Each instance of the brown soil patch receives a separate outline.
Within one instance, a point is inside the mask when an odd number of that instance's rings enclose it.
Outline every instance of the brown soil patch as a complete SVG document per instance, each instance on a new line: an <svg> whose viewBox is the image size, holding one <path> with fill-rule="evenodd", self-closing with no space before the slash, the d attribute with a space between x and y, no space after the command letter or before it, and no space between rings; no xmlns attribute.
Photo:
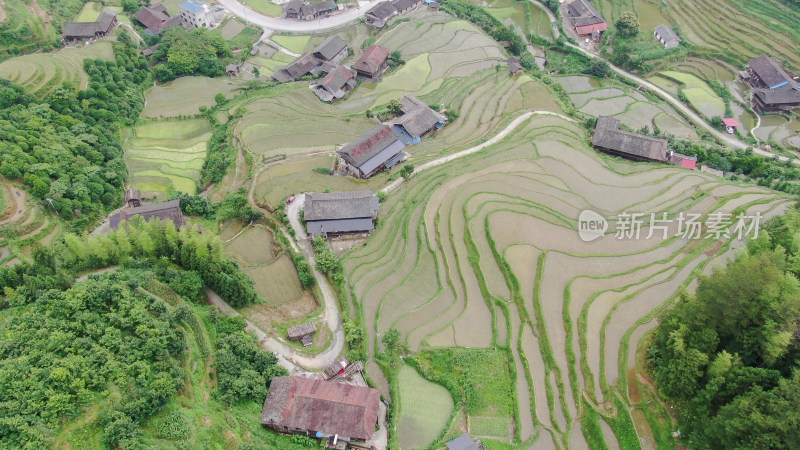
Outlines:
<svg viewBox="0 0 800 450"><path fill-rule="evenodd" d="M714 244L713 248L710 249L705 252L705 255L710 256L714 255L718 252L722 245L722 241L718 241Z"/></svg>
<svg viewBox="0 0 800 450"><path fill-rule="evenodd" d="M2 23L6 18L6 14L4 10L2 8L3 2L4 1L0 0L0 23Z"/></svg>
<svg viewBox="0 0 800 450"><path fill-rule="evenodd" d="M214 425L213 422L209 416L205 416L203 420L203 425L207 427L211 427Z"/></svg>
<svg viewBox="0 0 800 450"><path fill-rule="evenodd" d="M226 442L230 442L238 440L236 436L232 431L228 430L224 430L223 433L224 438Z"/></svg>
<svg viewBox="0 0 800 450"><path fill-rule="evenodd" d="M250 431L246 431L243 435L243 440L250 442L252 438L252 434Z"/></svg>

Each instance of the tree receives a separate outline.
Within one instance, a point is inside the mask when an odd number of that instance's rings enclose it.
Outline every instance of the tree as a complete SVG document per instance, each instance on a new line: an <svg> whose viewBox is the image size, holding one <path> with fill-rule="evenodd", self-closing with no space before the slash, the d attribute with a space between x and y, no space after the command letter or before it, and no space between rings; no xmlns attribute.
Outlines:
<svg viewBox="0 0 800 450"><path fill-rule="evenodd" d="M414 166L411 164L406 164L408 165L404 165L400 171L401 176L403 176L403 178L407 179L413 174L414 170Z"/></svg>
<svg viewBox="0 0 800 450"><path fill-rule="evenodd" d="M391 327L385 334L382 339L383 344L385 345L386 349L389 354L393 355L399 350L400 342L400 334L398 330L393 327Z"/></svg>
<svg viewBox="0 0 800 450"><path fill-rule="evenodd" d="M624 37L631 37L636 36L639 32L640 25L639 20L635 13L631 11L623 11L616 23L616 27L620 35Z"/></svg>
<svg viewBox="0 0 800 450"><path fill-rule="evenodd" d="M391 115L395 116L400 114L402 111L402 106L399 100L395 99L392 99L387 105L387 109Z"/></svg>
<svg viewBox="0 0 800 450"><path fill-rule="evenodd" d="M214 98L217 105L221 105L225 103L226 102L226 98L224 94L222 93L217 93Z"/></svg>
<svg viewBox="0 0 800 450"><path fill-rule="evenodd" d="M536 65L535 57L529 52L524 52L521 57L520 59L520 63L525 69L529 70L535 67Z"/></svg>
<svg viewBox="0 0 800 450"><path fill-rule="evenodd" d="M588 74L600 78L607 78L611 70L610 71L610 66L607 62L603 60L598 58L594 58L586 72Z"/></svg>

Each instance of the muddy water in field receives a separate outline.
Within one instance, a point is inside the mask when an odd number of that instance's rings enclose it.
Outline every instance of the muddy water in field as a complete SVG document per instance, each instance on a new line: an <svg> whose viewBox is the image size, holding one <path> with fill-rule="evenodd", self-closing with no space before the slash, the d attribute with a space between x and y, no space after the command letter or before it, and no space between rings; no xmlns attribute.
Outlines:
<svg viewBox="0 0 800 450"><path fill-rule="evenodd" d="M652 430L643 412L637 409L633 409L630 413L643 450L655 450L659 448L653 436Z"/></svg>

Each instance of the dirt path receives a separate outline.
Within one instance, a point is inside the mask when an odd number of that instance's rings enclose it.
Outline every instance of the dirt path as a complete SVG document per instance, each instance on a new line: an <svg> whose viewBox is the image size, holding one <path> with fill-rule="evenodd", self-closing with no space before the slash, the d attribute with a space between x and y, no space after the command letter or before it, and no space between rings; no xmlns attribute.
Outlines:
<svg viewBox="0 0 800 450"><path fill-rule="evenodd" d="M5 219L0 220L0 225L4 225L15 221L21 217L25 210L25 206L26 192L13 186L8 185L8 192L11 199L11 209Z"/></svg>
<svg viewBox="0 0 800 450"><path fill-rule="evenodd" d="M4 4L5 3L1 0L0 1L0 23L4 22L6 18L6 14L2 7Z"/></svg>
<svg viewBox="0 0 800 450"><path fill-rule="evenodd" d="M510 123L498 134L484 142L478 145L465 150L430 161L414 168L414 174L431 168L475 153L500 141L513 131L520 125L534 115L549 115L559 117L569 121L575 121L575 119L555 112L547 111L528 111L515 119ZM405 181L403 177L396 179L380 190L384 193L389 193L398 187Z"/></svg>

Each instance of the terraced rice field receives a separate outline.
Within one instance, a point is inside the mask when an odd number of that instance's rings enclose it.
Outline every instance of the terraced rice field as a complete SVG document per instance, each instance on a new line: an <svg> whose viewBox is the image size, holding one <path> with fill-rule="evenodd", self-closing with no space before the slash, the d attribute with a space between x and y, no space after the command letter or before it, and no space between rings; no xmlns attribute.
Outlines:
<svg viewBox="0 0 800 450"><path fill-rule="evenodd" d="M221 93L230 96L243 87L243 83L239 80L227 78L214 78L189 76L179 78L173 81L160 85L156 85L146 91L146 98L145 107L141 115L145 118L166 118L184 115L197 115L201 106L211 107L215 104L215 95Z"/></svg>
<svg viewBox="0 0 800 450"><path fill-rule="evenodd" d="M678 137L692 139L697 137L691 126L673 109L667 104L663 102L654 102L629 86L622 83L605 80L599 80L582 76L569 76L555 78L567 90L574 105L582 112L596 117L600 115L611 115L617 118L625 125L634 130L639 130L646 126L651 132L657 128L662 131Z"/></svg>
<svg viewBox="0 0 800 450"><path fill-rule="evenodd" d="M24 86L33 94L42 97L55 87L64 82L70 81L75 83L80 89L85 89L88 85L88 76L83 69L83 59L94 59L113 60L113 54L112 44L108 41L100 41L84 47L76 48L65 48L52 53L40 53L16 57L0 63L0 77L4 78Z"/></svg>
<svg viewBox="0 0 800 450"><path fill-rule="evenodd" d="M800 69L800 54L796 50L800 37L800 11L777 0L738 0L722 4L708 0L680 0L667 2L660 0L601 0L595 4L606 19L615 21L624 10L633 10L638 13L642 31L650 33L658 23L680 26L683 35L692 45L704 47L713 51L723 51L742 63L761 54L770 54L780 60L788 60L795 69Z"/></svg>
<svg viewBox="0 0 800 450"><path fill-rule="evenodd" d="M743 211L768 217L782 211L790 200L760 187L732 184L718 178L670 166L632 163L603 156L588 148L586 133L573 122L550 116L534 116L503 141L480 152L417 174L382 204L378 228L365 247L351 251L343 258L349 294L366 319L371 353L377 336L394 326L412 351L449 347L494 348L512 354L517 405L497 404L494 408L512 408L507 442L528 446L584 448L587 440L580 423L590 407L599 413L603 439L611 449L639 439L623 425L630 422L626 373L640 337L656 323L652 318L701 272L726 261L742 242L725 238L692 240L674 237L678 222L672 221L665 240L659 233L647 240L647 222L639 239L616 239L616 217L623 212L667 212L673 220L680 211L701 213ZM608 235L591 242L581 241L576 230L578 214L586 208L597 212L610 220ZM471 414L466 421L471 431L494 434L503 426L489 414ZM636 432L645 439L651 433L647 421L636 420ZM368 365L371 378L380 379L374 365ZM459 432L451 426L445 439Z"/></svg>
<svg viewBox="0 0 800 450"><path fill-rule="evenodd" d="M526 36L530 31L551 41L553 36L553 30L547 14L541 9L531 3L526 1L522 2L511 0L494 0L489 2L481 0L474 0L469 3L484 7L487 12L507 26L514 28L520 35Z"/></svg>
<svg viewBox="0 0 800 450"><path fill-rule="evenodd" d="M399 442L401 448L427 448L447 425L454 406L452 397L446 389L423 378L411 367L405 365L400 369L398 382L400 387L400 417L397 422L398 426Z"/></svg>
<svg viewBox="0 0 800 450"><path fill-rule="evenodd" d="M724 102L705 81L691 74L674 71L664 71L659 74L662 78L678 83L680 90L687 98L691 106L707 119L716 116L723 117L725 112L725 106Z"/></svg>
<svg viewBox="0 0 800 450"><path fill-rule="evenodd" d="M0 265L10 266L23 261L30 262L34 244L46 245L63 232L63 227L58 220L40 205L30 201L26 192L17 186L0 179Z"/></svg>
<svg viewBox="0 0 800 450"><path fill-rule="evenodd" d="M141 189L145 194L163 198L170 188L191 194L195 192L200 173L207 150L207 142L211 135L210 126L205 119L192 119L190 120L180 120L147 122L133 127L124 145L126 163L132 175L132 186Z"/></svg>

